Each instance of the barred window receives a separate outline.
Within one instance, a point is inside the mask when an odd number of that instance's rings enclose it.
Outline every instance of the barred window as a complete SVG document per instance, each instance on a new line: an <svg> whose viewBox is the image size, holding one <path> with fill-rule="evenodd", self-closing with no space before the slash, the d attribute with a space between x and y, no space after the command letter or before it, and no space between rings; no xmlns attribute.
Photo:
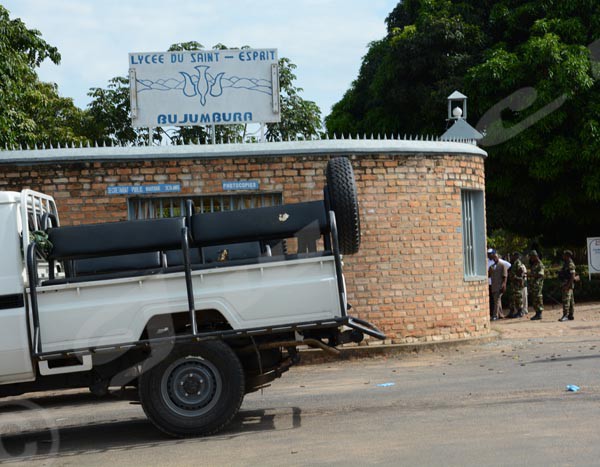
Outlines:
<svg viewBox="0 0 600 467"><path fill-rule="evenodd" d="M163 197L135 197L128 200L128 220L174 217L185 215L185 208L186 200L191 199L194 203L197 213L229 211L278 205L282 205L282 193L253 193L251 194L234 194L191 196Z"/></svg>
<svg viewBox="0 0 600 467"><path fill-rule="evenodd" d="M463 258L464 262L464 276L466 280L482 279L486 277L486 246L484 208L484 195L483 191L468 190L462 190L461 194L462 214Z"/></svg>

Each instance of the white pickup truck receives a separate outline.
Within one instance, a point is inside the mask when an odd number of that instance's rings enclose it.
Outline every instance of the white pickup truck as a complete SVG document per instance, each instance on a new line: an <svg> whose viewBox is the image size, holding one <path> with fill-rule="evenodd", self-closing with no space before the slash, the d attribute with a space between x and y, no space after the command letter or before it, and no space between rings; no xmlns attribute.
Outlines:
<svg viewBox="0 0 600 467"><path fill-rule="evenodd" d="M354 175L348 158L333 158L327 166L324 200L254 209L202 214L196 213L191 200L183 217L62 227L53 197L32 191L0 192L1 257L0 284L0 397L53 389L87 387L96 394L104 394L114 387L135 386L146 415L159 429L172 436L207 435L224 428L237 413L245 394L263 387L299 360L297 347L306 345L334 353L338 344L361 341L365 334L381 339L385 336L374 326L348 315L341 256L359 251L360 227Z"/></svg>

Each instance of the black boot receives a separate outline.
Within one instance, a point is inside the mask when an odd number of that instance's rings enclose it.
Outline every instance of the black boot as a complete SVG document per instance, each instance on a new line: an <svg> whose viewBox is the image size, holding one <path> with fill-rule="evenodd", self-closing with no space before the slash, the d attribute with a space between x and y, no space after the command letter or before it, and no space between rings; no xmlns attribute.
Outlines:
<svg viewBox="0 0 600 467"><path fill-rule="evenodd" d="M522 309L520 310L515 314L515 318L521 318L525 316L524 312Z"/></svg>
<svg viewBox="0 0 600 467"><path fill-rule="evenodd" d="M566 314L564 315L557 321L562 322L563 322L568 320L568 316Z"/></svg>
<svg viewBox="0 0 600 467"><path fill-rule="evenodd" d="M532 320L541 320L542 318L542 312L536 311L535 315L531 318L529 319Z"/></svg>
<svg viewBox="0 0 600 467"><path fill-rule="evenodd" d="M574 320L574 316L573 314L569 314L568 316L568 320Z"/></svg>

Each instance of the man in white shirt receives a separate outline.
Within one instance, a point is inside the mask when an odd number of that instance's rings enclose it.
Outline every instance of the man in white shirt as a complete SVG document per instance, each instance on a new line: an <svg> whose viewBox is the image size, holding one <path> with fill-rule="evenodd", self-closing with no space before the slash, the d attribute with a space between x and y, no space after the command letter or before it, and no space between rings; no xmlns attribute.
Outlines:
<svg viewBox="0 0 600 467"><path fill-rule="evenodd" d="M494 321L500 318L505 318L506 316L503 311L501 301L502 295L506 290L508 271L511 265L508 261L502 260L494 249L491 249L491 253L488 253L488 258L492 259L492 263L488 270L488 275L491 281L490 288L492 296L491 321Z"/></svg>

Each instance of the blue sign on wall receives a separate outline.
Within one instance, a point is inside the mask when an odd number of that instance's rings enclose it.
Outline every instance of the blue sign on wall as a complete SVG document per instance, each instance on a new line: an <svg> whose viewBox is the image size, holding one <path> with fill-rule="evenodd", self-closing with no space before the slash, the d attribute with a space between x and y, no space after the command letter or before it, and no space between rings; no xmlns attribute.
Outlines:
<svg viewBox="0 0 600 467"><path fill-rule="evenodd" d="M224 191L232 191L237 190L242 191L259 190L259 182L255 180L243 180L239 181L222 181L222 187Z"/></svg>
<svg viewBox="0 0 600 467"><path fill-rule="evenodd" d="M107 195L120 195L143 194L172 193L181 192L181 184L177 183L172 183L170 184L140 185L132 186L111 186L107 187Z"/></svg>

